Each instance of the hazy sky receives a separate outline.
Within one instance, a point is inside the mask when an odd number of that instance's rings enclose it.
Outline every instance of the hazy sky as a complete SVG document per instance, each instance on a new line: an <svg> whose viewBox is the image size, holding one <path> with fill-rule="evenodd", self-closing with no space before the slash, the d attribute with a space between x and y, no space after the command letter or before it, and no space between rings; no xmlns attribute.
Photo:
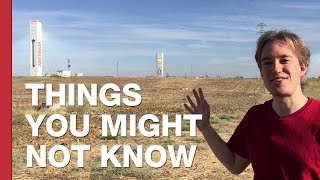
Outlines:
<svg viewBox="0 0 320 180"><path fill-rule="evenodd" d="M210 76L234 76L259 77L259 72L254 57L258 29L257 24L263 22L268 25L264 30L270 30L286 28L300 35L310 47L312 55L309 76L320 76L320 0L303 2L299 1L287 1L271 0L267 1L249 0L217 1L209 0L89 0L13 0L12 20L13 66L13 75L27 75L29 59L29 20L41 20L43 27L43 73L54 73L58 70L67 68L67 59L71 59L71 73L81 72L85 75L103 76L108 75L116 76L116 68L118 60L119 76L138 76L155 75L155 58L156 52L164 52L165 60L165 70L169 75L188 76L201 76L206 74Z"/></svg>

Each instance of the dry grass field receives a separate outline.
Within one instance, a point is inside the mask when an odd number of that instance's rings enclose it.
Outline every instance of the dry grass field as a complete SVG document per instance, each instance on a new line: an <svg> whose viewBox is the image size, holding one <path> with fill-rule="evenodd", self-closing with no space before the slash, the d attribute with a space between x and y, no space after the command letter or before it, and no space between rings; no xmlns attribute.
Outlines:
<svg viewBox="0 0 320 180"><path fill-rule="evenodd" d="M174 136L173 131L169 131L169 137L159 137L149 138L138 135L134 137L101 137L101 114L135 114L139 117L145 114L154 114L160 118L162 114L168 114L171 120L175 114L186 114L183 104L186 103L186 95L191 93L192 89L201 87L211 107L211 123L224 140L228 140L239 122L247 110L252 106L268 100L271 96L262 88L260 79L232 78L156 78L122 78L100 77L74 77L68 78L46 77L37 78L13 77L12 90L12 165L12 179L19 179L252 179L253 173L250 166L243 173L237 176L230 174L215 157L204 140L203 136L197 131L197 137L189 137L189 123L183 122L183 133L181 137ZM89 106L87 102L84 106L62 107L54 110L50 109L43 109L37 110L31 106L31 91L25 89L25 83L52 83L55 90L59 83L82 83L87 85L96 84L100 87L107 83L115 83L121 88L128 83L137 83L141 88L140 94L143 102L137 107L129 107L123 104L118 107L107 107L100 103L96 107ZM141 145L145 148L153 144L164 146L171 145L175 147L179 145L198 145L192 168L173 168L169 156L167 162L162 168L151 168L144 162L144 168L137 168L133 166L129 168L118 168L110 167L104 168L100 166L100 149L101 145L111 146L116 144L129 145L133 148L137 145ZM46 132L45 122L40 126L39 137L32 137L31 128L24 115L29 114L37 115L42 114L61 114L67 117L74 113L81 115L86 113L90 115L90 131L88 136L81 138L76 138L68 131L66 135L59 138L52 137ZM38 149L41 144L50 147L60 144L70 148L71 145L82 144L91 145L91 150L85 153L85 161L84 168L76 167L77 160L75 152L71 152L71 162L64 168L55 168L48 163L46 168L41 168L36 165L32 168L27 168L26 159L26 148L28 144L33 145ZM310 79L305 94L320 100L320 79ZM45 102L45 94L41 90L39 102ZM120 150L116 153L119 160L123 152ZM56 158L61 160L61 153L56 153ZM59 128L60 124L55 122L54 127ZM157 158L156 152L153 157Z"/></svg>

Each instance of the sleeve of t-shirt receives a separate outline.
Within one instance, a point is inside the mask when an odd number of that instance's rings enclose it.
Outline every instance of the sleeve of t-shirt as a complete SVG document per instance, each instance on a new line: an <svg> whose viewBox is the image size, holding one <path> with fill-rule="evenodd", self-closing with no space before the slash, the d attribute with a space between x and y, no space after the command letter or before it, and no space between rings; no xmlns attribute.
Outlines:
<svg viewBox="0 0 320 180"><path fill-rule="evenodd" d="M237 127L233 134L227 143L227 145L230 149L233 152L244 158L249 159L248 142L248 131L249 113L250 109Z"/></svg>

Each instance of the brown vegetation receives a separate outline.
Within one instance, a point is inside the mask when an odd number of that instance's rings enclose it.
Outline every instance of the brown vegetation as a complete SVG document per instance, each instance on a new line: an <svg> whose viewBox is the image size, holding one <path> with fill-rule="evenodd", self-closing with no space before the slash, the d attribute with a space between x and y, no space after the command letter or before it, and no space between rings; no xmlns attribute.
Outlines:
<svg viewBox="0 0 320 180"><path fill-rule="evenodd" d="M154 114L160 118L162 114L168 114L171 119L177 114L187 113L183 106L186 101L185 96L191 93L192 89L201 87L211 107L211 119L212 125L222 137L223 139L228 140L239 122L247 110L253 105L261 103L270 98L269 94L262 88L260 79L232 78L225 79L219 78L133 78L89 77L73 77L69 78L47 77L36 78L14 77L12 88L12 140L13 146L12 151L13 179L156 179L252 179L253 173L249 166L241 175L237 176L230 174L215 157L204 140L203 136L198 132L197 137L190 137L188 122L183 124L183 137L176 137L172 134L168 137L148 138L138 135L134 137L101 137L101 125L100 118L102 114L135 114L139 117L145 114ZM107 107L100 103L96 107L92 107L87 104L82 107L77 106L71 107L62 107L54 109L41 108L37 109L31 106L31 91L25 89L25 83L52 83L56 89L58 83L83 83L87 85L96 84L100 87L107 83L116 83L120 88L129 83L137 83L141 88L142 103L136 107L128 107L123 104L119 107ZM172 168L169 156L166 165L160 168L151 168L146 165L142 168L132 167L128 168L100 167L100 145L107 145L111 146L116 144L129 144L133 149L137 145L149 146L153 144L165 145L199 145L192 168ZM31 137L31 127L23 114L61 114L67 117L73 113L81 115L85 113L90 114L90 134L83 138L75 138L69 132L61 138L54 138L46 133L45 124L40 125L39 137ZM71 153L71 163L64 168L54 168L49 163L45 169L35 166L31 168L26 168L26 148L28 144L38 147L43 144L50 147L57 144L62 144L68 147L73 144L87 144L92 146L91 151L86 153L84 168L77 168L76 163L75 153ZM320 99L320 79L311 79L304 92L309 96ZM40 95L40 103L46 102L43 91ZM122 153L121 150L116 154L120 157ZM56 153L57 159L60 153Z"/></svg>

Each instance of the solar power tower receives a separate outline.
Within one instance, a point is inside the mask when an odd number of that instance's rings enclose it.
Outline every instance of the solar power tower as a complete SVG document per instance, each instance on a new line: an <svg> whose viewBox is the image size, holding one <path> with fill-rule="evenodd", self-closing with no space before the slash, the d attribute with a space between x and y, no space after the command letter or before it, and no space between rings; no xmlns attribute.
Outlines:
<svg viewBox="0 0 320 180"><path fill-rule="evenodd" d="M157 67L156 66L157 70L157 77L164 77L164 53L162 52L158 52L156 55Z"/></svg>

